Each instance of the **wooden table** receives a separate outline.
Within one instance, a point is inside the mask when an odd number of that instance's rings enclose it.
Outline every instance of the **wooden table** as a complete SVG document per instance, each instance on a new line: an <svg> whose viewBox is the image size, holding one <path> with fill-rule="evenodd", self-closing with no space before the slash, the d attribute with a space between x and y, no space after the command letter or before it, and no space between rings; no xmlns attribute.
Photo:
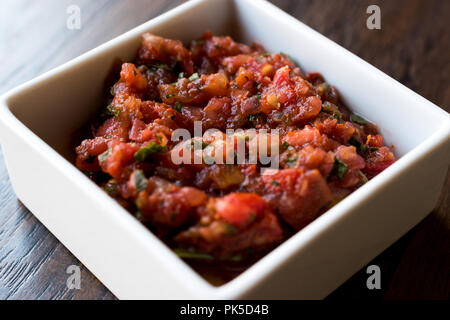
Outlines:
<svg viewBox="0 0 450 320"><path fill-rule="evenodd" d="M275 4L443 108L450 111L450 30L448 23L450 16L450 1L400 0L357 0L272 0ZM107 0L1 0L0 5L0 58L3 70L0 75L0 93L36 76L180 4L182 0L135 0L131 1ZM1 152L0 153L0 299L115 299L112 295L17 199L11 188ZM329 298L380 299L429 298L448 299L450 295L450 203L449 196L450 180L448 176L439 204L427 218L411 231L370 263L379 265L382 273L382 290L369 291L366 287L367 275L364 268L333 293ZM366 8L371 4L377 4L381 7L382 30L367 30L366 25ZM80 290L68 290L66 284L66 267L73 264L81 266L82 284ZM66 28L67 6L75 4L81 8L82 30L70 30Z"/></svg>

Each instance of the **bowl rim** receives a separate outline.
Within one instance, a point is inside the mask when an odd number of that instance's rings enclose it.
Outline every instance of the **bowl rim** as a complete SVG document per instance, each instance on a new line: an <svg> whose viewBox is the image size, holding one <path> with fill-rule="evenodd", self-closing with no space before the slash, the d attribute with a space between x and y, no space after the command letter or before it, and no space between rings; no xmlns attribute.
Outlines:
<svg viewBox="0 0 450 320"><path fill-rule="evenodd" d="M195 292L203 292L206 297L210 296L226 298L236 298L255 287L258 283L288 262L293 256L348 216L371 196L378 193L389 183L427 155L450 141L450 115L443 110L347 50L265 0L228 0L233 1L257 3L261 10L270 10L270 14L284 20L283 22L305 30L334 48L352 56L354 63L361 64L382 81L387 81L405 94L412 95L431 111L442 117L442 125L432 134L419 144L402 156L392 165L323 214L301 230L272 250L234 279L220 286L213 286L185 262L179 258L158 238L133 217L113 199L105 193L71 163L36 134L15 116L9 106L14 97L25 94L36 86L44 84L52 78L70 72L80 64L110 50L124 42L141 34L162 22L172 19L209 0L191 0L170 10L55 68L7 92L0 97L0 122L10 130L24 139L62 174L85 191L92 194L102 206L111 211L111 218L122 220L124 232L133 231L136 239L144 242L148 250L158 254L168 267L174 271L171 275L184 274L177 279L183 282Z"/></svg>

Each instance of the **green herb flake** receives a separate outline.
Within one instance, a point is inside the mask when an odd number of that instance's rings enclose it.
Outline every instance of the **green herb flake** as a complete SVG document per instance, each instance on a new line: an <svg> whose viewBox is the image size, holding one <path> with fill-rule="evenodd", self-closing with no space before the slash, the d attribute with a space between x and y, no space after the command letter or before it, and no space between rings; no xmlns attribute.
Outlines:
<svg viewBox="0 0 450 320"><path fill-rule="evenodd" d="M336 157L335 156L335 161L333 165L332 172L332 174L336 176L340 179L342 179L347 171L348 170L348 166L343 162L341 161Z"/></svg>
<svg viewBox="0 0 450 320"><path fill-rule="evenodd" d="M87 171L83 171L83 172L89 179L94 180L96 176L96 173L95 172Z"/></svg>
<svg viewBox="0 0 450 320"><path fill-rule="evenodd" d="M231 83L231 87L235 89L239 89L239 86L237 84L233 83L232 85Z"/></svg>
<svg viewBox="0 0 450 320"><path fill-rule="evenodd" d="M274 180L272 180L271 183L273 186L280 186L280 183L278 181Z"/></svg>
<svg viewBox="0 0 450 320"><path fill-rule="evenodd" d="M148 181L144 174L145 173L141 170L136 170L134 174L135 186L136 190L140 192L146 190L148 185Z"/></svg>
<svg viewBox="0 0 450 320"><path fill-rule="evenodd" d="M370 147L369 150L369 152L374 152L379 150L379 148L377 147Z"/></svg>
<svg viewBox="0 0 450 320"><path fill-rule="evenodd" d="M198 73L195 73L193 74L188 78L189 82L193 82L199 79L200 79L200 77Z"/></svg>
<svg viewBox="0 0 450 320"><path fill-rule="evenodd" d="M254 97L259 100L262 98L261 94L257 94L252 97Z"/></svg>
<svg viewBox="0 0 450 320"><path fill-rule="evenodd" d="M297 162L297 160L298 160L296 156L289 156L287 160L287 164L290 168L294 168L296 166Z"/></svg>
<svg viewBox="0 0 450 320"><path fill-rule="evenodd" d="M282 144L282 148L285 150L286 150L290 149L288 148L291 147L287 142L283 142Z"/></svg>
<svg viewBox="0 0 450 320"><path fill-rule="evenodd" d="M250 215L249 223L251 224L251 223L255 222L256 218L256 215L253 211Z"/></svg>
<svg viewBox="0 0 450 320"><path fill-rule="evenodd" d="M258 115L256 114L252 115L249 115L248 117L248 121L252 122L257 121L258 117Z"/></svg>
<svg viewBox="0 0 450 320"><path fill-rule="evenodd" d="M167 152L167 147L161 145L154 142L151 142L149 145L141 148L134 154L134 158L139 162L144 162L146 161L154 154Z"/></svg>
<svg viewBox="0 0 450 320"><path fill-rule="evenodd" d="M174 253L181 258L186 259L193 259L210 260L214 260L214 257L211 255L206 253L202 253L196 252L189 250L179 248L173 250Z"/></svg>
<svg viewBox="0 0 450 320"><path fill-rule="evenodd" d="M237 234L238 231L234 225L227 223L225 223L226 233L228 235L233 235Z"/></svg>
<svg viewBox="0 0 450 320"><path fill-rule="evenodd" d="M293 61L291 57L289 57L291 56L283 52L280 52L280 56L281 55L286 58L292 61Z"/></svg>
<svg viewBox="0 0 450 320"><path fill-rule="evenodd" d="M259 55L262 57L266 57L271 56L271 53L265 52L267 53L263 53Z"/></svg>
<svg viewBox="0 0 450 320"><path fill-rule="evenodd" d="M108 112L116 118L118 118L120 114L121 110L119 107L115 107L115 106L111 104L112 105L108 105L107 108Z"/></svg>
<svg viewBox="0 0 450 320"><path fill-rule="evenodd" d="M139 210L137 211L136 211L134 215L136 219L142 223L146 222L145 221L145 220L141 212Z"/></svg>
<svg viewBox="0 0 450 320"><path fill-rule="evenodd" d="M202 142L202 149L206 149L210 144L203 141Z"/></svg>
<svg viewBox="0 0 450 320"><path fill-rule="evenodd" d="M104 163L109 156L112 152L112 150L110 147L109 149L98 156L98 160L100 164Z"/></svg>
<svg viewBox="0 0 450 320"><path fill-rule="evenodd" d="M360 155L364 155L368 150L369 149L368 145L365 144L359 141L353 137L349 140L349 144L353 146L357 149L357 151Z"/></svg>
<svg viewBox="0 0 450 320"><path fill-rule="evenodd" d="M182 113L182 103L180 102L176 102L175 107L174 105L174 110L180 113Z"/></svg>
<svg viewBox="0 0 450 320"><path fill-rule="evenodd" d="M365 125L368 124L368 121L361 117L355 114L351 114L350 118L352 122L354 122L361 125Z"/></svg>
<svg viewBox="0 0 450 320"><path fill-rule="evenodd" d="M184 78L184 72L180 72L182 73L179 73L178 78L179 79L180 79Z"/></svg>
<svg viewBox="0 0 450 320"><path fill-rule="evenodd" d="M112 197L116 197L119 193L118 190L118 186L117 182L113 179L112 179L101 188L106 192L106 193Z"/></svg>
<svg viewBox="0 0 450 320"><path fill-rule="evenodd" d="M337 120L338 123L341 123L342 121L342 116L341 112L337 111L336 110L333 114L333 118Z"/></svg>
<svg viewBox="0 0 450 320"><path fill-rule="evenodd" d="M327 113L329 114L333 114L335 112L333 108L331 108L329 104L324 104L326 103L322 104L321 112Z"/></svg>
<svg viewBox="0 0 450 320"><path fill-rule="evenodd" d="M174 94L168 94L164 97L167 99L169 99L175 96Z"/></svg>
<svg viewBox="0 0 450 320"><path fill-rule="evenodd" d="M201 45L205 44L205 40L201 39L199 40L195 40L194 43L196 45Z"/></svg>
<svg viewBox="0 0 450 320"><path fill-rule="evenodd" d="M235 255L233 256L229 259L233 262L239 262L243 260L243 256L241 255Z"/></svg>
<svg viewBox="0 0 450 320"><path fill-rule="evenodd" d="M145 65L140 65L138 68L138 69L140 72L144 72L148 71L148 67Z"/></svg>
<svg viewBox="0 0 450 320"><path fill-rule="evenodd" d="M166 64L158 63L151 65L150 68L155 71L157 71L159 69L163 69L169 71L173 70L172 69L171 67Z"/></svg>
<svg viewBox="0 0 450 320"><path fill-rule="evenodd" d="M137 207L140 211L141 207L141 203L140 198L137 198L135 201L136 208Z"/></svg>
<svg viewBox="0 0 450 320"><path fill-rule="evenodd" d="M133 69L133 72L134 76L137 76L137 73L135 69Z"/></svg>
<svg viewBox="0 0 450 320"><path fill-rule="evenodd" d="M318 85L317 90L320 95L321 95L325 94L328 90L329 88L329 84L326 82L325 82Z"/></svg>
<svg viewBox="0 0 450 320"><path fill-rule="evenodd" d="M368 182L369 181L365 174L363 172L359 171L358 170L358 175L360 179L361 184L364 184Z"/></svg>

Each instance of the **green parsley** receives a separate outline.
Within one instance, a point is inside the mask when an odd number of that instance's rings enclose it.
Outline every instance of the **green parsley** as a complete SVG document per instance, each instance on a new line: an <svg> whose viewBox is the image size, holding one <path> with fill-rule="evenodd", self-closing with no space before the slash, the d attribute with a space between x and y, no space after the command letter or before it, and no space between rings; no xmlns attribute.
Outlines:
<svg viewBox="0 0 450 320"><path fill-rule="evenodd" d="M358 175L360 179L361 184L364 184L368 182L369 181L365 174L363 172L359 171L358 170Z"/></svg>
<svg viewBox="0 0 450 320"><path fill-rule="evenodd" d="M152 142L147 146L142 147L134 154L134 158L139 162L144 162L148 160L153 154L159 153L163 153L167 152L167 147L161 145L154 142Z"/></svg>
<svg viewBox="0 0 450 320"><path fill-rule="evenodd" d="M355 114L351 114L350 118L351 120L352 121L356 123L361 125L365 125L368 124L368 121L361 117Z"/></svg>
<svg viewBox="0 0 450 320"><path fill-rule="evenodd" d="M112 197L116 197L119 193L118 189L118 185L116 181L113 179L106 184L101 188L106 192L106 193Z"/></svg>
<svg viewBox="0 0 450 320"><path fill-rule="evenodd" d="M102 164L108 157L112 152L112 150L110 147L109 149L98 156L99 163Z"/></svg>
<svg viewBox="0 0 450 320"><path fill-rule="evenodd" d="M136 170L134 174L135 186L136 190L140 192L146 190L148 185L148 181L144 174L142 170Z"/></svg>
<svg viewBox="0 0 450 320"><path fill-rule="evenodd" d="M96 176L96 173L95 172L87 171L83 171L84 174L90 179L94 180Z"/></svg>
<svg viewBox="0 0 450 320"><path fill-rule="evenodd" d="M151 65L150 67L153 71L157 71L158 69L162 69L170 71L172 70L172 68L166 64L158 63Z"/></svg>
<svg viewBox="0 0 450 320"><path fill-rule="evenodd" d="M329 84L326 82L325 82L321 83L321 84L317 86L317 90L320 95L324 94L328 91L329 87Z"/></svg>
<svg viewBox="0 0 450 320"><path fill-rule="evenodd" d="M243 260L243 256L241 255L235 255L231 257L230 260L234 262L239 262Z"/></svg>
<svg viewBox="0 0 450 320"><path fill-rule="evenodd" d="M332 172L332 174L336 176L340 179L342 179L347 171L348 170L348 166L343 162L341 161L336 157L335 156L335 161L333 165Z"/></svg>
<svg viewBox="0 0 450 320"><path fill-rule="evenodd" d="M280 55L281 55L286 58L292 61L292 59L288 54L281 52L280 51Z"/></svg>
<svg viewBox="0 0 450 320"><path fill-rule="evenodd" d="M252 114L254 115L249 115L248 117L248 121L252 122L257 121L258 117L258 115L256 114Z"/></svg>
<svg viewBox="0 0 450 320"><path fill-rule="evenodd" d="M297 162L297 160L298 160L296 156L291 156L293 155L289 156L287 160L287 164L290 168L294 168L296 166Z"/></svg>
<svg viewBox="0 0 450 320"><path fill-rule="evenodd" d="M333 113L333 118L337 120L338 123L341 123L342 121L342 116L341 112L337 111Z"/></svg>
<svg viewBox="0 0 450 320"><path fill-rule="evenodd" d="M178 103L177 101L174 107L174 111L175 110L180 113L182 113L182 103L178 101Z"/></svg>
<svg viewBox="0 0 450 320"><path fill-rule="evenodd" d="M261 94L257 94L252 97L254 97L259 100L262 98Z"/></svg>
<svg viewBox="0 0 450 320"><path fill-rule="evenodd" d="M365 144L357 140L353 137L349 140L349 144L353 146L357 149L357 151L360 155L364 155L368 150L369 149L368 145Z"/></svg>
<svg viewBox="0 0 450 320"><path fill-rule="evenodd" d="M121 110L121 108L117 107L115 107L115 106L111 104L112 105L108 105L107 108L108 112L116 118L118 118L120 114Z"/></svg>
<svg viewBox="0 0 450 320"><path fill-rule="evenodd" d="M139 71L141 72L145 72L149 70L147 66L145 65L140 65L138 68Z"/></svg>
<svg viewBox="0 0 450 320"><path fill-rule="evenodd" d="M196 40L195 39L194 44L198 45L202 45L205 44L205 40L201 39L200 40Z"/></svg>
<svg viewBox="0 0 450 320"><path fill-rule="evenodd" d="M206 149L210 144L203 141L202 142L202 149Z"/></svg>
<svg viewBox="0 0 450 320"><path fill-rule="evenodd" d="M206 253L202 253L196 252L189 250L179 248L173 250L174 253L181 258L186 259L195 259L210 260L214 260L214 257L211 255Z"/></svg>
<svg viewBox="0 0 450 320"><path fill-rule="evenodd" d="M168 94L164 97L167 99L169 99L175 96L174 94Z"/></svg>
<svg viewBox="0 0 450 320"><path fill-rule="evenodd" d="M188 78L189 82L193 82L199 79L200 79L200 77L198 73L195 73L193 74Z"/></svg>
<svg viewBox="0 0 450 320"><path fill-rule="evenodd" d="M226 234L230 235L234 235L237 234L238 231L234 225L227 223L225 223L226 230Z"/></svg>
<svg viewBox="0 0 450 320"><path fill-rule="evenodd" d="M280 186L280 183L278 181L274 180L272 180L271 183L273 186Z"/></svg>

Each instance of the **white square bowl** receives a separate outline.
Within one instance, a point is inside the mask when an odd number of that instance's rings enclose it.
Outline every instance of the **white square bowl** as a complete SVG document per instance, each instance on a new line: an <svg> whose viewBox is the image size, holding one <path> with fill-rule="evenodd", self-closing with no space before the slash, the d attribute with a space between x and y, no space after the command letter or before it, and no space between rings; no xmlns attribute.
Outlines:
<svg viewBox="0 0 450 320"><path fill-rule="evenodd" d="M352 54L264 0L192 0L55 69L7 93L0 99L0 138L13 187L19 198L56 237L120 299L252 299L256 298L317 299L327 295L426 216L433 209L444 181L450 158L450 117L447 113ZM105 80L116 57L133 61L140 41L140 35L147 31L170 38L185 40L196 38L207 29L245 42L260 41L270 52L286 52L307 72L320 71L329 82L337 86L344 100L351 109L378 124L387 142L395 145L397 162L270 253L234 280L219 287L212 286L175 255L163 243L108 196L73 165L74 155L72 141L73 133L90 119L101 105Z"/></svg>

